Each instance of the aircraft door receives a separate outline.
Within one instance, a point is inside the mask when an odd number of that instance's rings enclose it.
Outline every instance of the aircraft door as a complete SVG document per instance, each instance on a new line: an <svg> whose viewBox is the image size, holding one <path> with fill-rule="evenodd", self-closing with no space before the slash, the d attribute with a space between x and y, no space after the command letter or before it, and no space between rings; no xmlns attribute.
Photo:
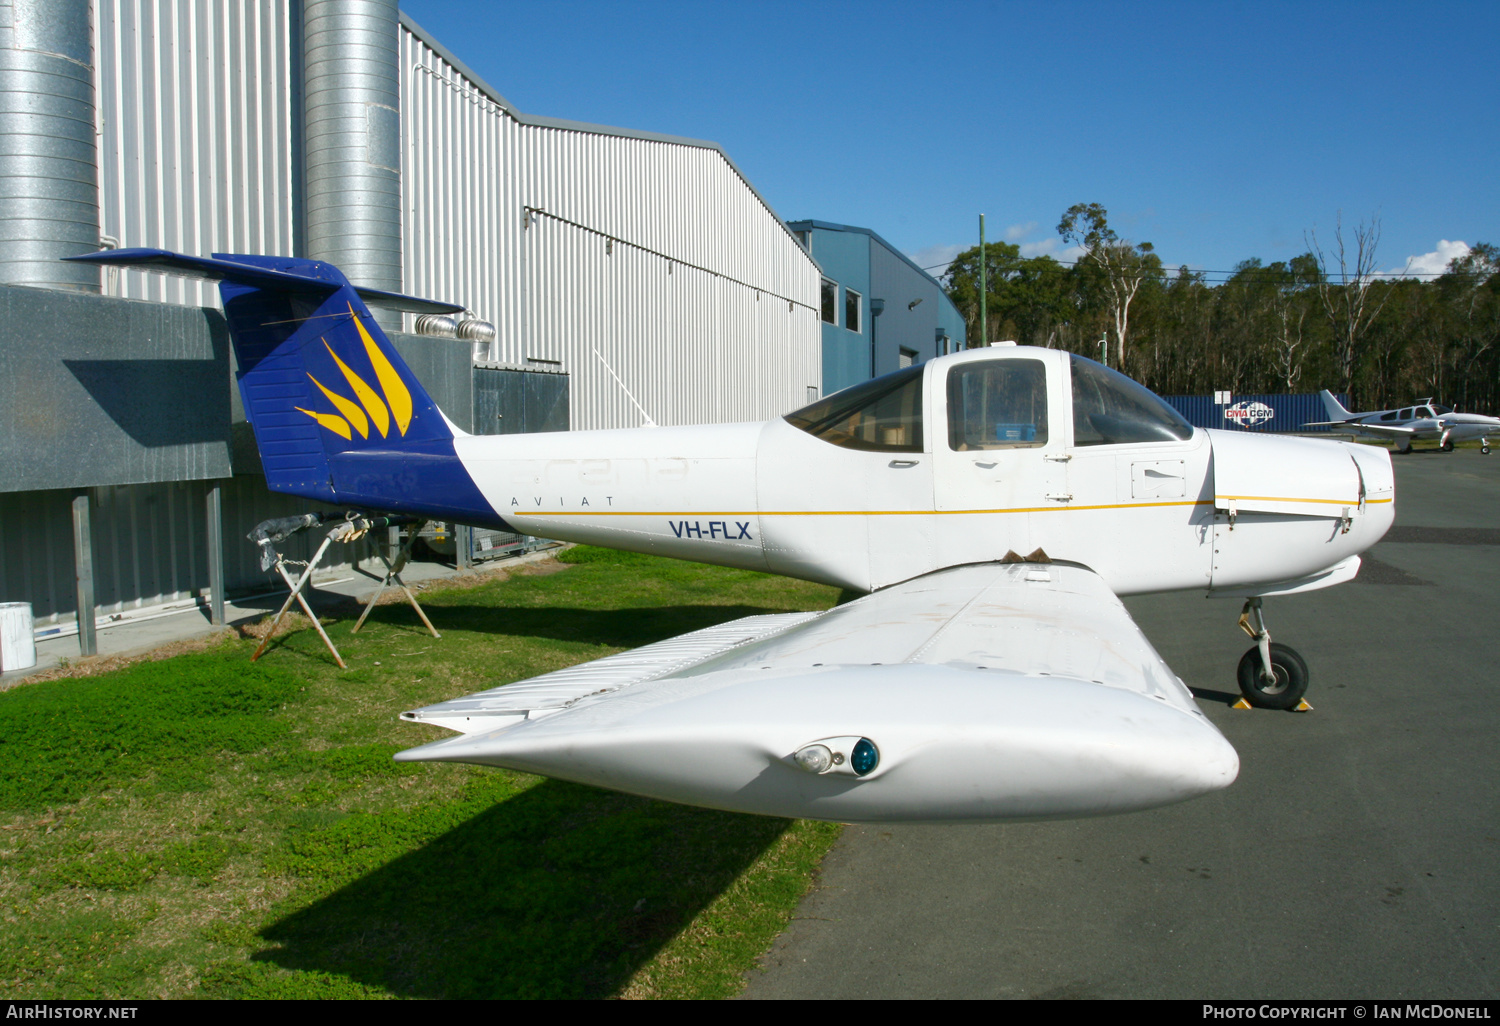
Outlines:
<svg viewBox="0 0 1500 1026"><path fill-rule="evenodd" d="M932 565L932 463L923 400L926 390L926 366L915 366L866 382L818 401L783 418L790 429L768 431L762 443L758 491L762 511L798 510L800 515L767 514L767 551L772 570L815 579L830 579L862 590L882 587L925 573ZM797 552L812 552L825 571L836 562L838 573L812 573L791 563Z"/></svg>
<svg viewBox="0 0 1500 1026"><path fill-rule="evenodd" d="M1068 502L1067 461L1058 459L1062 441L1052 419L1055 362L1020 355L950 364L945 378L934 382L934 407L944 411L941 424L934 424L935 497L940 523L936 547L944 564L1002 559L1010 550L1025 557L1037 547L1035 519Z"/></svg>
<svg viewBox="0 0 1500 1026"><path fill-rule="evenodd" d="M1210 575L1212 507L1209 441L1158 397L1133 380L1089 359L1069 356L1070 426L1069 470L1076 515L1058 519L1055 531L1043 541L1050 556L1108 569L1106 580L1119 593L1206 586Z"/></svg>

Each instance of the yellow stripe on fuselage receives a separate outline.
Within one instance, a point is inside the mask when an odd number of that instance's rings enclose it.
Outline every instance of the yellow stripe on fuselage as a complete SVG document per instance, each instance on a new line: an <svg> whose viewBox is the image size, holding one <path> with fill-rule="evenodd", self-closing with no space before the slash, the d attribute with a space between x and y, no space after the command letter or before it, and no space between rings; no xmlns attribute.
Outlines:
<svg viewBox="0 0 1500 1026"><path fill-rule="evenodd" d="M1213 500L1183 500L1166 502L1087 505L1065 505L1000 509L943 510L931 509L912 510L750 511L693 511L671 510L634 511L622 510L543 510L507 513L501 510L501 516L530 517L689 516L699 517L770 516L790 517L811 516L883 516L978 515L1047 512L1072 512L1214 505ZM1358 503L1344 500L1277 499L1273 501L1312 502L1352 506ZM1367 505L1393 502L1393 499L1368 499Z"/></svg>

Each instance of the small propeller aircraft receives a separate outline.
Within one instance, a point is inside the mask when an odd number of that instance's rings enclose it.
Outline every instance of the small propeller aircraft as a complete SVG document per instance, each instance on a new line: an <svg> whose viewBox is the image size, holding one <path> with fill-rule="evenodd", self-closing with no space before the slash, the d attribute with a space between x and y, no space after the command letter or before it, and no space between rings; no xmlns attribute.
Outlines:
<svg viewBox="0 0 1500 1026"><path fill-rule="evenodd" d="M1474 414L1455 413L1451 407L1425 399L1414 405L1403 408L1352 414L1326 389L1319 393L1329 421L1305 423L1306 427L1323 426L1347 429L1357 434L1397 442L1399 452L1410 453L1413 440L1438 440L1441 450L1451 452L1455 443L1477 439L1481 442L1481 453L1490 454L1489 435L1500 435L1500 418Z"/></svg>
<svg viewBox="0 0 1500 1026"><path fill-rule="evenodd" d="M1292 649L1269 640L1260 600L1348 582L1395 515L1390 454L1371 446L1195 429L1145 387L1097 363L1063 351L1004 345L946 356L857 385L769 422L485 436L463 433L436 407L371 317L366 302L428 313L456 307L354 287L328 263L251 255L184 256L160 250L117 250L75 258L218 280L239 367L239 384L271 489L345 507L422 516L797 577L869 594L825 612L755 616L403 714L406 720L459 732L396 757L502 766L693 805L772 815L850 821L989 821L1097 815L1151 808L1226 787L1238 774L1238 756L1132 621L1118 595L1183 589L1246 599L1240 623L1257 641L1239 663L1241 687L1255 705L1291 708L1307 687L1308 668Z"/></svg>

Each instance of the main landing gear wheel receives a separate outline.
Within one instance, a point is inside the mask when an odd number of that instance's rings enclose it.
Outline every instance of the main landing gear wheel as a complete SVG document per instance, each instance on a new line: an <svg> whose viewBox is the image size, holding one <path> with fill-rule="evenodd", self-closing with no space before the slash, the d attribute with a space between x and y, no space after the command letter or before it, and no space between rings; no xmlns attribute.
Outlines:
<svg viewBox="0 0 1500 1026"><path fill-rule="evenodd" d="M1237 625L1257 643L1242 656L1237 669L1238 683L1246 704L1252 707L1282 710L1306 710L1312 708L1302 700L1309 683L1309 673L1305 662L1295 650L1285 645L1272 642L1262 614L1262 598L1253 595L1245 603Z"/></svg>
<svg viewBox="0 0 1500 1026"><path fill-rule="evenodd" d="M1451 440L1447 440L1441 444L1441 450L1446 453L1451 453L1454 449L1454 444Z"/></svg>
<svg viewBox="0 0 1500 1026"><path fill-rule="evenodd" d="M1309 683L1309 672L1305 662L1295 650L1283 644L1272 642L1269 647L1272 676L1269 680L1265 674L1259 645L1252 646L1240 660L1237 673L1240 690L1250 704L1258 708L1285 710L1295 709L1302 700Z"/></svg>
<svg viewBox="0 0 1500 1026"><path fill-rule="evenodd" d="M1486 455L1490 455L1490 446L1486 444L1481 447L1481 453Z"/></svg>

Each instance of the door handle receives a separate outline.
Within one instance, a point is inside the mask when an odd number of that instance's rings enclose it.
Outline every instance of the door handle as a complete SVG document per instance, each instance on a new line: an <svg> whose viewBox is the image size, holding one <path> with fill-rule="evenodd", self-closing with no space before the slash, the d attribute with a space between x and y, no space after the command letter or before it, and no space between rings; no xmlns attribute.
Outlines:
<svg viewBox="0 0 1500 1026"><path fill-rule="evenodd" d="M997 461L988 461L974 460L974 466L985 469L992 469L998 465Z"/></svg>
<svg viewBox="0 0 1500 1026"><path fill-rule="evenodd" d="M893 468L905 468L917 466L920 461L916 460L891 460L889 466Z"/></svg>

